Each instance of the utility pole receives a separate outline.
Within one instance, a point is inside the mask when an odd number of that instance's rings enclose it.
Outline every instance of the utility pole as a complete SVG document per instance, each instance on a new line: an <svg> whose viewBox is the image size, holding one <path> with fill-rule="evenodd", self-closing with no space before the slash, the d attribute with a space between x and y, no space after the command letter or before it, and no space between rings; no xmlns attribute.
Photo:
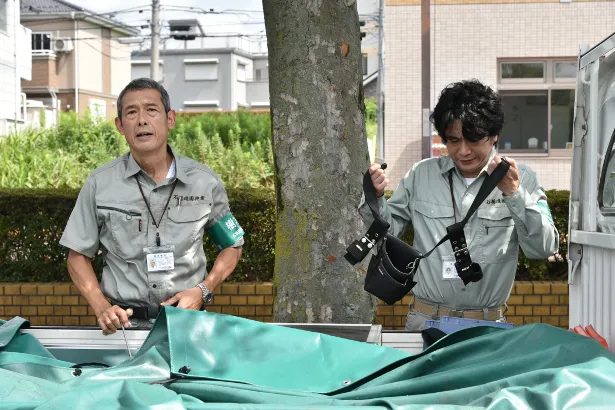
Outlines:
<svg viewBox="0 0 615 410"><path fill-rule="evenodd" d="M159 18L160 0L152 0L152 7L151 30L151 58L150 77L155 81L159 81L159 47L160 31Z"/></svg>
<svg viewBox="0 0 615 410"><path fill-rule="evenodd" d="M431 158L431 125L429 120L430 112L430 0L421 0L421 29L422 45L421 49L422 61L422 88L422 130L422 159Z"/></svg>
<svg viewBox="0 0 615 410"><path fill-rule="evenodd" d="M384 63L383 54L384 38L384 0L379 0L379 17L378 21L379 33L378 59L379 63L378 67L377 90L377 150L376 161L380 163L384 162L384 98L383 94L384 80Z"/></svg>

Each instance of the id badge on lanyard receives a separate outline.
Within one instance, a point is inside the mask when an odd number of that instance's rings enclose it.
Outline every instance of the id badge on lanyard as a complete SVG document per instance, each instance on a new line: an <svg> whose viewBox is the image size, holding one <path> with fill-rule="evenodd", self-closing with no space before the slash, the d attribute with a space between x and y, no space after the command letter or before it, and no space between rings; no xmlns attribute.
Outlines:
<svg viewBox="0 0 615 410"><path fill-rule="evenodd" d="M455 265L455 259L453 255L449 255L442 257L442 278L445 280L461 280L457 272Z"/></svg>
<svg viewBox="0 0 615 410"><path fill-rule="evenodd" d="M177 183L177 179L174 181L171 192L163 209L163 211L157 223L149 204L145 196L139 180L138 175L135 176L142 197L146 205L153 222L156 227L156 246L143 248L146 257L147 271L150 272L160 272L169 271L174 269L174 245L161 245L161 242L159 229L165 212L164 210L168 208L168 204L175 189Z"/></svg>
<svg viewBox="0 0 615 410"><path fill-rule="evenodd" d="M147 268L148 272L154 272L169 271L174 269L174 245L165 245L161 246L156 246L143 248L146 258Z"/></svg>

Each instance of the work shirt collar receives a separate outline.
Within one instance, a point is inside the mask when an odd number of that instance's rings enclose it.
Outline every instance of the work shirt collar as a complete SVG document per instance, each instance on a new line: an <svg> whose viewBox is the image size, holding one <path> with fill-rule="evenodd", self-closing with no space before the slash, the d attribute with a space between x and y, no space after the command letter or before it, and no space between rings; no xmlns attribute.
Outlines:
<svg viewBox="0 0 615 410"><path fill-rule="evenodd" d="M180 156L176 155L174 151L170 145L167 145L167 150L173 157L175 162L176 170L175 176L180 182L187 183L187 176L182 166L181 160ZM145 173L138 164L132 155L129 152L128 157L128 161L124 177L126 179L134 176L141 171Z"/></svg>
<svg viewBox="0 0 615 410"><path fill-rule="evenodd" d="M440 169L441 174L448 173L452 169L457 167L454 162L450 156L446 156L442 158ZM493 147L490 154L489 158L486 164L481 171L477 177L480 177L482 174L487 172L488 165L494 158L497 153L496 147ZM461 175L461 174L457 168L457 172Z"/></svg>

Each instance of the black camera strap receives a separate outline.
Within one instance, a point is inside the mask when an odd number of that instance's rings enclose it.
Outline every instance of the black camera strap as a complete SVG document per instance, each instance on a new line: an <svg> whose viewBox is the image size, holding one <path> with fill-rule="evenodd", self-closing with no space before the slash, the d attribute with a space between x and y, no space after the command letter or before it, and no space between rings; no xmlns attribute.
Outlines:
<svg viewBox="0 0 615 410"><path fill-rule="evenodd" d="M478 208L487 198L508 171L511 165L503 158L494 170L483 182L468 212L463 220L447 227L447 233L429 252L422 254L416 260L426 258L437 248L449 239L455 255L457 271L464 284L478 280L483 276L477 277L476 269L481 269L478 265L473 263L470 257L463 229L468 221ZM346 259L353 265L361 261L376 244L380 240L387 234L390 224L380 216L377 195L368 169L363 178L363 185L365 200L371 210L374 220L368 231L361 239L354 242L347 249ZM386 164L382 164L381 168L386 170ZM453 183L451 178L448 183Z"/></svg>
<svg viewBox="0 0 615 410"><path fill-rule="evenodd" d="M454 252L456 271L466 286L470 282L476 282L482 278L482 270L478 264L473 263L467 247L467 243L463 229L470 218L478 208L487 198L508 171L511 166L503 157L502 160L494 170L483 182L479 190L464 219L447 227L447 234L436 246L438 246L448 239ZM456 212L452 180L452 169L449 175L449 182L454 210Z"/></svg>
<svg viewBox="0 0 615 410"><path fill-rule="evenodd" d="M363 189L366 203L368 204L374 219L367 232L361 239L355 241L347 248L347 252L345 256L346 260L353 265L363 260L370 250L375 247L377 242L383 238L387 234L390 224L380 216L378 202L378 198L375 189L371 180L371 176L368 170L363 177ZM382 163L381 169L387 169L387 163Z"/></svg>

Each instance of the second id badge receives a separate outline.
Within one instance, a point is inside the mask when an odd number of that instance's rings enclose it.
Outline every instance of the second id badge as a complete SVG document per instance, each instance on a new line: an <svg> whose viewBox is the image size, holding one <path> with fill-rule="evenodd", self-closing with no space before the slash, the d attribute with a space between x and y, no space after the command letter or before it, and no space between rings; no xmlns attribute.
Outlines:
<svg viewBox="0 0 615 410"><path fill-rule="evenodd" d="M164 245L162 246L156 246L143 248L146 258L147 268L148 272L156 272L174 270L174 245Z"/></svg>
<svg viewBox="0 0 615 410"><path fill-rule="evenodd" d="M455 280L455 279L459 280L460 278L458 275L455 265L455 258L451 255L447 255L442 258L442 278L445 280Z"/></svg>

